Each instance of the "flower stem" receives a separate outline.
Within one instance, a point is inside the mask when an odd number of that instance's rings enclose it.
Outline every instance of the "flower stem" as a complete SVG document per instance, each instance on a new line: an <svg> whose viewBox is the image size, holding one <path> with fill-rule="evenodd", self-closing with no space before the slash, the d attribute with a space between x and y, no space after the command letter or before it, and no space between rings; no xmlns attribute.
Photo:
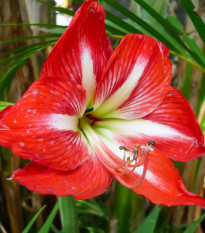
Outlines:
<svg viewBox="0 0 205 233"><path fill-rule="evenodd" d="M61 233L79 233L78 223L77 220L77 213L76 204L74 199L72 195L65 197L59 197L60 211L60 215L61 219L62 229Z"/></svg>

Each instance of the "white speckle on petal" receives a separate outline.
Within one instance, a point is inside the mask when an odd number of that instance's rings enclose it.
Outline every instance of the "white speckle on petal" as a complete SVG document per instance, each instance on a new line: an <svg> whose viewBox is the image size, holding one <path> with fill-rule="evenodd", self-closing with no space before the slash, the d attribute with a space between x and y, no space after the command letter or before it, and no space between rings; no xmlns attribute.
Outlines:
<svg viewBox="0 0 205 233"><path fill-rule="evenodd" d="M26 144L24 142L20 142L20 146L24 146Z"/></svg>
<svg viewBox="0 0 205 233"><path fill-rule="evenodd" d="M13 122L16 123L18 121L14 120Z"/></svg>
<svg viewBox="0 0 205 233"><path fill-rule="evenodd" d="M37 94L39 92L37 90L33 90L33 94Z"/></svg>

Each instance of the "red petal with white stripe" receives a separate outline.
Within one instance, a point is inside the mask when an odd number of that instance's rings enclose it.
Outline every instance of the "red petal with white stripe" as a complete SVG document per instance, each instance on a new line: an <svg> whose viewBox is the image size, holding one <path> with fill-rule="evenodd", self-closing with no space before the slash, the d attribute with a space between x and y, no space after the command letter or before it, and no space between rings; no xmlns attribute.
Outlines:
<svg viewBox="0 0 205 233"><path fill-rule="evenodd" d="M96 157L92 160L89 160L80 166L76 169L71 171L59 171L46 167L45 167L33 162L27 165L22 169L15 171L13 176L10 180L17 180L20 184L24 185L29 189L37 192L43 194L51 194L59 196L65 196L72 195L76 199L89 199L99 195L105 192L110 185L113 177L102 165Z"/></svg>
<svg viewBox="0 0 205 233"><path fill-rule="evenodd" d="M188 205L198 205L205 208L205 201L202 197L187 191L180 177L177 169L173 165L171 161L162 155L154 147L154 152L149 152L149 157L148 166L145 178L142 184L137 188L133 190L137 193L144 196L148 199L155 204L159 204L167 206ZM141 167L136 169L135 173L124 175L120 177L126 183L134 186L138 181L142 173L143 167ZM118 179L118 177L115 178Z"/></svg>
<svg viewBox="0 0 205 233"><path fill-rule="evenodd" d="M0 143L2 146L11 148L15 154L26 159L29 159L43 165L62 170L74 169L85 161L89 156L89 149L85 138L78 132L78 117L84 113L86 105L86 98L84 89L74 81L58 77L47 77L38 79L29 89L21 99L12 107L10 107L0 113Z"/></svg>
<svg viewBox="0 0 205 233"><path fill-rule="evenodd" d="M105 32L105 23L104 25L105 13L103 7L98 4L96 0L89 0L84 2L80 8L76 13L70 24L50 53L43 66L41 76L55 76L72 77L80 84L82 84L87 93L88 101L93 101L96 86L102 77L102 73L112 52L112 46Z"/></svg>
<svg viewBox="0 0 205 233"><path fill-rule="evenodd" d="M194 114L188 102L184 97L176 88L170 87L169 91L166 97L159 107L155 111L148 115L143 118L144 119L154 123L155 122L161 125L167 126L171 129L175 130L181 134L181 136L169 137L167 134L167 137L157 137L152 139L156 141L156 147L161 153L174 160L183 162L198 158L199 157L205 155L204 137L201 131L200 127ZM151 137L146 140L151 139Z"/></svg>
<svg viewBox="0 0 205 233"><path fill-rule="evenodd" d="M104 134L109 135L106 137L112 138L122 144L120 145L125 145L130 142L134 145L141 141L144 145L149 141L154 141L158 150L165 156L174 160L183 162L199 158L205 154L204 138L193 112L187 101L179 91L174 88L170 87L169 91L166 97L157 109L145 117L141 119L132 120L112 119L96 122L94 127L98 127L101 132L102 128L109 129L110 133L104 130Z"/></svg>
<svg viewBox="0 0 205 233"><path fill-rule="evenodd" d="M95 111L93 115L107 118L110 117L130 119L140 118L150 113L157 108L166 96L171 80L172 73L171 68L171 63L168 58L169 52L165 45L148 36L142 35L127 35L122 40L114 52L109 61L101 81L97 87L95 99Z"/></svg>
<svg viewBox="0 0 205 233"><path fill-rule="evenodd" d="M158 151L154 145L150 150L149 153L141 156L140 152L137 157L138 159L133 161L133 151L136 147L136 143L126 137L120 139L118 138L112 138L112 133L102 129L103 130L98 129L98 138L95 137L96 142L93 146L103 164L113 175L117 180L128 188L132 188L135 192L144 196L156 204L161 204L166 206L187 205L194 205L205 206L205 201L202 197L187 191L179 175L178 170L174 167L172 162ZM143 145L143 141L137 140L139 153ZM128 151L123 151L119 146L124 146L130 150Z"/></svg>

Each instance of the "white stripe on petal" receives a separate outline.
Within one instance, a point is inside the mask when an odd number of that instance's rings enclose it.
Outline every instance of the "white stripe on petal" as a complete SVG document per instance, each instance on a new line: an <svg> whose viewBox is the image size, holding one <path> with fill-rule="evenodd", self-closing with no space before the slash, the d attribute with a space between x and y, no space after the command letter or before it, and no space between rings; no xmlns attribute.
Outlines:
<svg viewBox="0 0 205 233"><path fill-rule="evenodd" d="M147 135L151 137L159 137L173 139L177 137L183 139L193 140L192 138L187 136L168 126L147 120L140 119L134 120L122 120L118 119L114 120L109 119L109 121L103 121L96 123L101 127L103 127L114 131L118 133L120 133L124 135L131 136L139 137L140 139L140 135Z"/></svg>
<svg viewBox="0 0 205 233"><path fill-rule="evenodd" d="M95 74L94 76L93 62L90 51L88 48L84 48L83 52L82 53L81 59L82 71L82 85L83 87L86 91L87 99L89 104L91 100L92 102L94 98L95 88L96 90Z"/></svg>
<svg viewBox="0 0 205 233"><path fill-rule="evenodd" d="M165 190L169 191L169 186L167 186L167 190L162 179L154 174L154 173L149 170L149 167L146 172L145 180L146 180L152 184L156 186L159 186L161 190L167 191ZM143 172L144 167L143 165L141 166L136 168L136 171L135 169L134 173L139 175L140 176L141 176ZM149 160L148 163L149 165Z"/></svg>
<svg viewBox="0 0 205 233"><path fill-rule="evenodd" d="M143 57L139 57L132 71L125 82L123 84L113 95L98 108L95 112L98 115L103 115L112 111L116 109L126 101L129 97L132 92L136 87L145 68L148 61L149 60L144 60ZM112 113L108 115L111 117L113 117L116 115L112 115ZM100 103L96 103L97 107L99 104ZM116 79L116 77L113 77L113 79ZM117 74L120 75L120 72Z"/></svg>
<svg viewBox="0 0 205 233"><path fill-rule="evenodd" d="M72 116L60 114L52 114L48 116L46 124L48 124L48 127L53 129L62 130L68 130L77 131L78 123L77 117L76 116Z"/></svg>

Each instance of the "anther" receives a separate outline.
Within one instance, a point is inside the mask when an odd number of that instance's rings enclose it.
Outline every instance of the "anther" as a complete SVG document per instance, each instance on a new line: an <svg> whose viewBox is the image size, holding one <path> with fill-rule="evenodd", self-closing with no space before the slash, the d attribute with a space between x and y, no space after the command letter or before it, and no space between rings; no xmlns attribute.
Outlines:
<svg viewBox="0 0 205 233"><path fill-rule="evenodd" d="M127 160L128 165L131 165L130 155L129 157L128 155Z"/></svg>
<svg viewBox="0 0 205 233"><path fill-rule="evenodd" d="M148 141L147 144L149 146L155 146L157 144L153 141Z"/></svg>
<svg viewBox="0 0 205 233"><path fill-rule="evenodd" d="M141 155L141 157L145 155L145 154L144 150L141 150L140 157ZM140 148L142 149L142 147Z"/></svg>
<svg viewBox="0 0 205 233"><path fill-rule="evenodd" d="M129 152L131 150L127 147L123 146L119 146L120 151L121 150L125 150L123 151Z"/></svg>
<svg viewBox="0 0 205 233"><path fill-rule="evenodd" d="M133 160L137 160L139 151L138 148L139 144L136 144L135 149L133 151Z"/></svg>

